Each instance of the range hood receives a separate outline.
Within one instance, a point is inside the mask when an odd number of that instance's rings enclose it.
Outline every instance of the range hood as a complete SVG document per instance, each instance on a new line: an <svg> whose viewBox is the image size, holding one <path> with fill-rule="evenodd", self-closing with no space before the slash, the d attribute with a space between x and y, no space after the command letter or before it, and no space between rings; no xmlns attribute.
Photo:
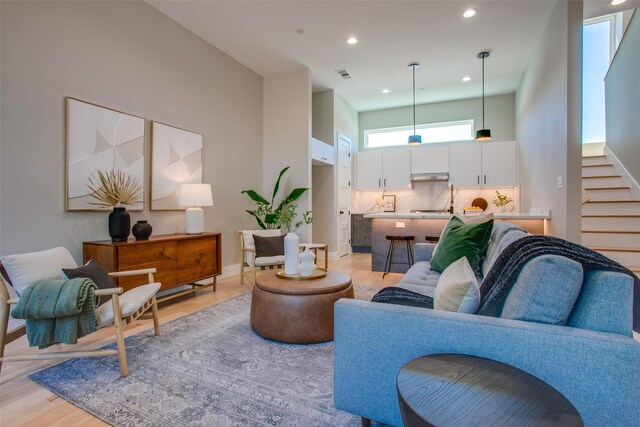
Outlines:
<svg viewBox="0 0 640 427"><path fill-rule="evenodd" d="M411 182L426 182L445 181L449 181L449 176L448 172L443 172L439 173L425 173L411 174L410 178Z"/></svg>

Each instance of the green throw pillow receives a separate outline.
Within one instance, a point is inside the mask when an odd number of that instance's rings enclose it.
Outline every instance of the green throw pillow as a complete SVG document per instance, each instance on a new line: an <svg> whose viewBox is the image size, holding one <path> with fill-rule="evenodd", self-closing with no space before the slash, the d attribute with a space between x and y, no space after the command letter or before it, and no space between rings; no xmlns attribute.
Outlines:
<svg viewBox="0 0 640 427"><path fill-rule="evenodd" d="M493 220L477 224L466 224L459 218L454 215L447 224L438 245L438 248L431 261L431 269L442 272L452 263L463 257L467 258L472 268L476 270L486 249L493 226Z"/></svg>

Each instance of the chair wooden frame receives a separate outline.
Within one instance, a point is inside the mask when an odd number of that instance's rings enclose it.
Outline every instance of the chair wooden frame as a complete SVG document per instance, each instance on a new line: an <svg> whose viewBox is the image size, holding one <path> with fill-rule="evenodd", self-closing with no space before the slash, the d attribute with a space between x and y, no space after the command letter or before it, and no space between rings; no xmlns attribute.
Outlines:
<svg viewBox="0 0 640 427"><path fill-rule="evenodd" d="M239 231L240 239L240 244L242 252L241 266L240 283L244 285L245 271L245 267L250 267L252 271L252 283L255 284L256 276L256 267L255 262L256 256L256 252L255 248L246 247L244 239L243 231ZM267 269L273 270L275 268L284 268L284 262L260 266L257 267L264 271ZM246 263L245 256L249 252L251 259L251 264Z"/></svg>
<svg viewBox="0 0 640 427"><path fill-rule="evenodd" d="M119 295L123 293L123 288L119 287L107 289L99 289L94 292L96 296L112 295L112 301L117 349L111 350L99 350L69 351L34 354L28 354L4 356L5 346L26 334L26 325L22 325L12 331L8 331L9 317L11 306L18 303L19 298L11 299L7 288L4 283L0 287L0 371L4 362L50 359L61 359L81 357L96 357L118 355L121 377L127 377L128 371L123 329L148 310L152 310L155 336L160 335L160 326L156 298L155 294L135 312L123 319L121 312ZM149 284L154 283L155 268L108 273L112 277L121 277L147 274ZM11 283L8 276L0 263L0 273L7 282Z"/></svg>
<svg viewBox="0 0 640 427"><path fill-rule="evenodd" d="M239 231L240 239L240 244L242 252L240 282L244 285L245 269L247 267L251 267L252 271L252 283L255 284L256 273L255 258L255 248L246 247L245 244L243 231ZM324 268L328 270L328 245L324 244L304 243L300 243L299 246L300 251L304 250L306 246L310 246L310 250L313 251L317 259L319 249L324 251ZM276 263L262 266L257 266L262 270L280 268L284 268L284 262L280 263ZM245 256L249 252L251 259L251 264L246 263Z"/></svg>

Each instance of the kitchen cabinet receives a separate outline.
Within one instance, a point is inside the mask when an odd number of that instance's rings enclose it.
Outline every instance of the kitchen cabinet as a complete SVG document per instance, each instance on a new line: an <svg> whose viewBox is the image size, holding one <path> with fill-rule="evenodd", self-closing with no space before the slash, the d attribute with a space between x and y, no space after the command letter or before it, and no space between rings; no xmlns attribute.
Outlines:
<svg viewBox="0 0 640 427"><path fill-rule="evenodd" d="M312 138L311 143L311 152L312 164L318 166L322 166L333 165L335 162L334 147L315 138Z"/></svg>
<svg viewBox="0 0 640 427"><path fill-rule="evenodd" d="M352 222L351 239L352 252L370 253L372 244L371 237L371 219L367 219L363 218L364 214L351 214Z"/></svg>
<svg viewBox="0 0 640 427"><path fill-rule="evenodd" d="M449 172L449 145L424 145L426 146L413 148L411 150L411 174L434 173Z"/></svg>
<svg viewBox="0 0 640 427"><path fill-rule="evenodd" d="M392 150L385 150L365 151L359 152L356 158L356 185L358 190L404 189L410 187L410 168L411 162L410 151L406 149L394 149Z"/></svg>
<svg viewBox="0 0 640 427"><path fill-rule="evenodd" d="M517 186L517 150L515 141L504 141L506 142L464 143L453 144L450 146L449 183L459 187L480 187Z"/></svg>

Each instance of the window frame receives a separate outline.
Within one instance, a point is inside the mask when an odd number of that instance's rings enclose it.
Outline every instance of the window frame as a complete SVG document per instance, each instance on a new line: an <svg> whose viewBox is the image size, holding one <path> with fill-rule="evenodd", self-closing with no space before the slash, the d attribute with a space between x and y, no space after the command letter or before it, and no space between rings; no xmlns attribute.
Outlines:
<svg viewBox="0 0 640 427"><path fill-rule="evenodd" d="M469 141L474 140L473 136L475 129L475 119L464 119L462 120L458 120L443 122L420 124L416 124L415 129L417 130L437 128L453 126L468 125L470 126L470 138L461 140L433 141L423 141L423 143L416 145L434 144L449 143ZM363 150L372 150L408 146L412 145L406 144L391 145L375 147L369 147L368 143L370 134L390 133L401 131L413 130L413 125L406 125L404 126L399 126L364 130L363 135Z"/></svg>

